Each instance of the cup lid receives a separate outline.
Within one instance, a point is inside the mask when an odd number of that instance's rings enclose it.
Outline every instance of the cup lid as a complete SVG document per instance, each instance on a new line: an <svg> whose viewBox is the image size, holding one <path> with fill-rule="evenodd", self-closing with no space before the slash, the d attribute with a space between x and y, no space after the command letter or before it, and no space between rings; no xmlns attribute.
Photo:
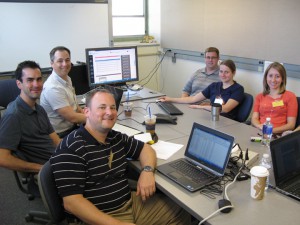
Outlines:
<svg viewBox="0 0 300 225"><path fill-rule="evenodd" d="M253 175L259 177L264 177L269 175L269 171L267 170L268 169L262 166L255 166L253 167L252 167L250 171L251 175Z"/></svg>
<svg viewBox="0 0 300 225"><path fill-rule="evenodd" d="M211 103L211 106L214 107L222 107L222 105L218 103Z"/></svg>
<svg viewBox="0 0 300 225"><path fill-rule="evenodd" d="M156 119L157 116L153 114L151 115L151 119ZM145 115L144 118L150 118L150 115Z"/></svg>

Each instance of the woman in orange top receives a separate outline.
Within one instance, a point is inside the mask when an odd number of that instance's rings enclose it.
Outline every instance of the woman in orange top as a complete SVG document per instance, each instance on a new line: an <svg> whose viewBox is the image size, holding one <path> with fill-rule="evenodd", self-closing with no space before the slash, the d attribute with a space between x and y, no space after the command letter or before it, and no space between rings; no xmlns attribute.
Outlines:
<svg viewBox="0 0 300 225"><path fill-rule="evenodd" d="M293 130L295 127L298 109L297 99L294 93L286 90L286 79L287 81L286 72L284 66L277 62L273 62L275 63L270 64L264 74L263 83L263 93L258 94L255 99L253 110L252 119L251 118L252 125L262 130L262 127L265 122L267 117L271 117L271 122L273 125L273 133L281 133L288 130Z"/></svg>

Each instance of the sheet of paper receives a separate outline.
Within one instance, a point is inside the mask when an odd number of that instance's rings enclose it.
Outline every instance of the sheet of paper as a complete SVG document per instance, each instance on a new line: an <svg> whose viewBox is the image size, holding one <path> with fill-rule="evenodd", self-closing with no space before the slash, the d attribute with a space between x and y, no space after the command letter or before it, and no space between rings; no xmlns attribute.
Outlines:
<svg viewBox="0 0 300 225"><path fill-rule="evenodd" d="M127 126L126 126L116 123L112 129L116 131L120 131L119 132L127 134L128 136L132 136L140 133L142 132L139 130L133 129L135 128L131 128Z"/></svg>
<svg viewBox="0 0 300 225"><path fill-rule="evenodd" d="M152 140L151 134L149 133L144 133L135 135L134 134L134 138L141 141L146 143Z"/></svg>
<svg viewBox="0 0 300 225"><path fill-rule="evenodd" d="M158 142L152 145L151 145L156 152L157 156L157 158L166 160L174 154L184 146L180 144L178 144L172 143L159 140Z"/></svg>

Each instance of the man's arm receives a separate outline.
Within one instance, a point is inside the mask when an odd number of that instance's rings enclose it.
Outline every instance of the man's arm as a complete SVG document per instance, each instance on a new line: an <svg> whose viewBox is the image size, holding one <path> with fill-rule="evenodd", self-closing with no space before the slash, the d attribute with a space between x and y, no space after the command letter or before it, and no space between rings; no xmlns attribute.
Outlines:
<svg viewBox="0 0 300 225"><path fill-rule="evenodd" d="M58 133L54 132L49 135L51 139L52 139L55 146L57 147L61 140L57 134Z"/></svg>
<svg viewBox="0 0 300 225"><path fill-rule="evenodd" d="M141 195L143 201L152 196L155 192L155 182L154 171L152 172L142 171L139 178L137 186L137 195ZM146 166L150 166L155 169L156 165L156 160L157 160L155 151L153 149L150 145L146 144L144 144L144 146L140 154L139 160L140 160L141 167L143 168Z"/></svg>
<svg viewBox="0 0 300 225"><path fill-rule="evenodd" d="M75 194L77 195L72 195L65 197L63 197L63 201L64 207L68 212L70 212L84 222L88 224L95 225L134 225L133 223L129 223L120 221L106 214L101 211L94 205L80 194Z"/></svg>
<svg viewBox="0 0 300 225"><path fill-rule="evenodd" d="M67 107L60 108L56 110L58 113L59 114L68 121L75 124L80 124L85 123L86 119L85 115L82 113L80 112L79 114L76 110L76 113L71 106L65 106Z"/></svg>
<svg viewBox="0 0 300 225"><path fill-rule="evenodd" d="M8 169L17 171L26 172L39 172L42 167L42 165L40 164L28 162L16 157L17 156L12 155L11 151L7 149L0 149L0 166Z"/></svg>

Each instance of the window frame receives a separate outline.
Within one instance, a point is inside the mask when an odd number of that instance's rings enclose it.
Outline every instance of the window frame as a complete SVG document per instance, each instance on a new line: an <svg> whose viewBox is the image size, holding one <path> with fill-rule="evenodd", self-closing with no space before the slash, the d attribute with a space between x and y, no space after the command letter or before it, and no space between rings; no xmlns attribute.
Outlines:
<svg viewBox="0 0 300 225"><path fill-rule="evenodd" d="M112 38L113 42L118 42L133 41L137 41L142 40L144 36L149 34L149 27L148 23L149 19L148 0L143 0L144 2L143 16L137 15L116 16L113 16L112 14L112 10L111 10L111 14L112 34ZM118 36L114 36L113 33L113 19L115 17L115 18L119 18L138 17L144 17L145 19L145 34L143 35L127 35L121 36L123 35ZM114 0L111 0L111 7L112 9L112 1ZM123 0L125 1L127 0Z"/></svg>

